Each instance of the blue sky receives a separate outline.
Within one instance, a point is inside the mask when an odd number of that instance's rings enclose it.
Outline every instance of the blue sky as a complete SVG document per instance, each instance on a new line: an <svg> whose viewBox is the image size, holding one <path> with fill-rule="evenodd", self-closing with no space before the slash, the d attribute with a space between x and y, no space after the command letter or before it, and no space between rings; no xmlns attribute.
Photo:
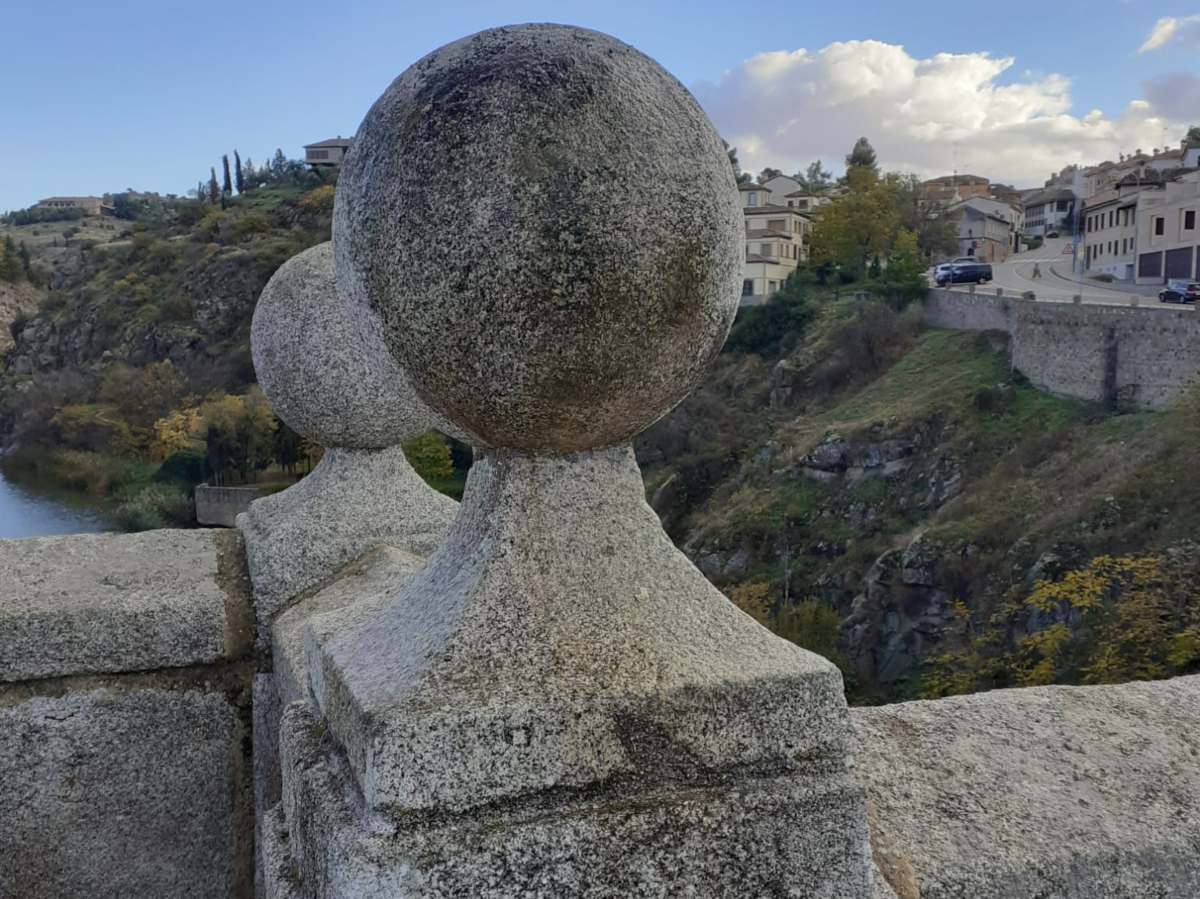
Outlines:
<svg viewBox="0 0 1200 899"><path fill-rule="evenodd" d="M0 73L5 87L0 113L8 139L0 141L0 209L23 207L43 196L134 189L184 193L234 148L259 161L279 147L296 157L304 143L354 131L371 102L402 69L441 43L489 26L524 21L561 21L605 30L655 57L689 86L752 165L800 166L816 155L835 163L848 135L860 130L872 138L884 163L926 172L957 164L999 178L1029 181L1054 161L1134 149L1125 143L1172 140L1185 112L1150 109L1123 120L1123 112L1159 78L1164 107L1200 82L1198 27L1151 51L1137 52L1160 18L1200 14L1200 3L1059 0L970 6L950 2L792 3L784 7L710 2L453 2L417 4L364 0L221 3L63 0L55 3L22 3L5 11ZM965 124L946 121L932 129L929 110L950 104ZM854 83L859 71L878 74L870 97ZM785 51L770 66L747 66L747 61L770 51ZM812 107L797 96L834 96L830 104ZM947 102L937 99L967 81L974 86ZM896 88L895 71L917 76ZM1006 69L985 63L1012 56ZM933 64L943 52L960 56ZM841 86L826 92L829 78Z"/></svg>

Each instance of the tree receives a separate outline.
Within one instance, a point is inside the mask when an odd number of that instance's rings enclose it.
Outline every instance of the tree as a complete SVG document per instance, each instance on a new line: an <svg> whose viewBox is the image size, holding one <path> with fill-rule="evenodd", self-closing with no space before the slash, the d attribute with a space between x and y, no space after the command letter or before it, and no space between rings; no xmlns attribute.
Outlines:
<svg viewBox="0 0 1200 899"><path fill-rule="evenodd" d="M765 167L759 174L756 179L758 184L764 184L774 178L782 176L783 172L778 169L770 167Z"/></svg>
<svg viewBox="0 0 1200 899"><path fill-rule="evenodd" d="M856 142L849 155L845 156L846 170L856 167L862 167L870 169L872 173L878 176L879 172L875 151L866 137L860 137Z"/></svg>
<svg viewBox="0 0 1200 899"><path fill-rule="evenodd" d="M823 169L821 159L816 159L808 166L803 174L797 173L796 180L802 183L809 194L820 195L827 193L833 184L832 173Z"/></svg>
<svg viewBox="0 0 1200 899"><path fill-rule="evenodd" d="M12 282L20 281L25 271L20 254L11 237L6 235L0 255L0 279Z"/></svg>
<svg viewBox="0 0 1200 899"><path fill-rule="evenodd" d="M277 148L270 165L270 169L275 176L281 176L286 173L288 166L288 161L282 150Z"/></svg>
<svg viewBox="0 0 1200 899"><path fill-rule="evenodd" d="M890 172L886 178L894 187L895 208L900 229L907 229L915 234L920 254L926 259L956 254L958 249L957 233L953 216L946 213L944 206L927 203L921 195L920 179L913 175L898 175Z"/></svg>
<svg viewBox="0 0 1200 899"><path fill-rule="evenodd" d="M427 480L450 478L454 472L449 446L444 437L432 431L404 443L403 450L409 462L421 477Z"/></svg>
<svg viewBox="0 0 1200 899"><path fill-rule="evenodd" d="M19 245L18 254L18 258L20 263L21 271L26 280L32 280L33 274L31 263L31 255L26 244L23 240Z"/></svg>
<svg viewBox="0 0 1200 899"><path fill-rule="evenodd" d="M886 274L888 282L920 284L922 275L926 267L921 258L916 234L907 228L901 228L889 253Z"/></svg>
<svg viewBox="0 0 1200 899"><path fill-rule="evenodd" d="M232 194L233 189L229 159L227 153L222 156L223 170L223 174L222 193L226 195Z"/></svg>
<svg viewBox="0 0 1200 899"><path fill-rule="evenodd" d="M220 195L220 189L215 170L215 166L210 169L210 178L208 186L208 197L211 204L216 204Z"/></svg>
<svg viewBox="0 0 1200 899"><path fill-rule="evenodd" d="M282 469L290 474L295 474L297 464L305 455L304 451L303 438L289 427L281 419L273 436L273 452L275 460Z"/></svg>
<svg viewBox="0 0 1200 899"><path fill-rule="evenodd" d="M234 155L235 159L235 184L237 192L240 196L244 189L244 179L242 163L238 151L235 149Z"/></svg>
<svg viewBox="0 0 1200 899"><path fill-rule="evenodd" d="M875 254L872 259L867 271L867 276L872 279L879 279L882 275L882 270L881 261L879 255Z"/></svg>
<svg viewBox="0 0 1200 899"><path fill-rule="evenodd" d="M1194 125L1189 128L1185 138L1186 144L1190 147L1200 147L1200 125Z"/></svg>
<svg viewBox="0 0 1200 899"><path fill-rule="evenodd" d="M862 277L868 260L875 255L887 254L895 235L898 222L891 183L878 178L869 166L857 165L847 169L845 193L823 208L812 236L811 261L818 266L825 264L839 267L845 277Z"/></svg>
<svg viewBox="0 0 1200 899"><path fill-rule="evenodd" d="M750 174L742 171L739 164L736 147L731 147L726 141L722 139L722 143L733 170L738 185L746 183L753 178Z"/></svg>

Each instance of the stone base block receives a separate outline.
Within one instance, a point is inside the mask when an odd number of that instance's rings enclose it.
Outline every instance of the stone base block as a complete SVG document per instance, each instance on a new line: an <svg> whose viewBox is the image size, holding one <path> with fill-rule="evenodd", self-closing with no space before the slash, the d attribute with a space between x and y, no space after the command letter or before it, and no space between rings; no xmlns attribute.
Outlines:
<svg viewBox="0 0 1200 899"><path fill-rule="evenodd" d="M387 545L424 557L440 544L459 504L429 487L409 465L400 445L377 450L329 448L313 472L287 490L255 501L248 512L238 516L237 524L244 534L261 645L269 639L269 627L275 615L301 593L331 578L343 567L377 546Z"/></svg>
<svg viewBox="0 0 1200 899"><path fill-rule="evenodd" d="M284 840L291 860L275 876L273 899L290 899L298 883L305 899L471 897L475 899L655 897L791 897L809 899L863 899L870 895L869 854L862 792L845 770L815 763L811 771L780 777L744 777L697 788L660 785L656 790L607 786L580 792L553 790L521 802L500 803L462 815L407 815L393 820L366 811L346 764L311 708L297 703L285 712L282 733L285 826L279 821L271 839L276 850Z"/></svg>

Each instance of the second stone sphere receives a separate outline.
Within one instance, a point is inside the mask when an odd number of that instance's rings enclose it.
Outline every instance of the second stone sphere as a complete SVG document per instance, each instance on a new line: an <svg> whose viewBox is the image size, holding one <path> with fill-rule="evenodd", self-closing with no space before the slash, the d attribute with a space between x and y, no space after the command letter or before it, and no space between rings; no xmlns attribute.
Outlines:
<svg viewBox="0 0 1200 899"><path fill-rule="evenodd" d="M258 381L277 415L292 429L325 447L372 449L390 446L436 427L444 430L441 420L422 403L369 319L363 319L361 310L351 313L337 291L331 243L326 242L296 255L283 264L266 285L255 308L251 329L251 349Z"/></svg>

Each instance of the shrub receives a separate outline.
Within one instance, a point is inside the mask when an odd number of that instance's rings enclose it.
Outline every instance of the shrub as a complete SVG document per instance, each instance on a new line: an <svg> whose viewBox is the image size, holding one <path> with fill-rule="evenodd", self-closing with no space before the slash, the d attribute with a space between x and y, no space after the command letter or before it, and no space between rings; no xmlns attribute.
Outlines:
<svg viewBox="0 0 1200 899"><path fill-rule="evenodd" d="M784 288L763 305L744 309L739 312L724 348L725 352L757 353L765 356L777 352L788 338L795 340L802 335L805 326L811 318L811 311L803 288L789 279Z"/></svg>
<svg viewBox="0 0 1200 899"><path fill-rule="evenodd" d="M403 450L407 459L420 476L427 481L448 478L455 474L449 446L446 441L440 434L431 431L403 444Z"/></svg>
<svg viewBox="0 0 1200 899"><path fill-rule="evenodd" d="M125 494L113 513L114 522L126 531L141 531L174 526L190 526L194 520L194 509L189 490L178 485L167 483L156 483Z"/></svg>
<svg viewBox="0 0 1200 899"><path fill-rule="evenodd" d="M181 484L193 485L203 482L205 475L205 458L202 452L195 450L181 450L170 455L162 464L153 477L153 481L160 483L173 482Z"/></svg>

